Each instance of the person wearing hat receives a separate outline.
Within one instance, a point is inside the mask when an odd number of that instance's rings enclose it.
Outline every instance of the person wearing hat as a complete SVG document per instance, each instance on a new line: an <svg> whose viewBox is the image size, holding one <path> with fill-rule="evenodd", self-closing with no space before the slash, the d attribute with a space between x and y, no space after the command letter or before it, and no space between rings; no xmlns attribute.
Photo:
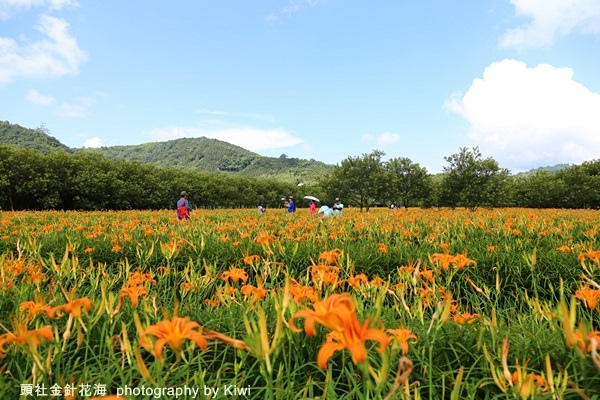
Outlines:
<svg viewBox="0 0 600 400"><path fill-rule="evenodd" d="M289 196L288 201L288 203L287 214L296 212L296 208L295 203L293 199L293 196Z"/></svg>
<svg viewBox="0 0 600 400"><path fill-rule="evenodd" d="M333 208L334 214L341 214L343 210L343 206L344 207L339 198L337 198L336 197L335 202L332 208Z"/></svg>
<svg viewBox="0 0 600 400"><path fill-rule="evenodd" d="M176 213L177 218L181 220L190 218L191 206L190 208L189 203L187 197L187 192L183 190L180 194L180 198L177 202L177 215Z"/></svg>

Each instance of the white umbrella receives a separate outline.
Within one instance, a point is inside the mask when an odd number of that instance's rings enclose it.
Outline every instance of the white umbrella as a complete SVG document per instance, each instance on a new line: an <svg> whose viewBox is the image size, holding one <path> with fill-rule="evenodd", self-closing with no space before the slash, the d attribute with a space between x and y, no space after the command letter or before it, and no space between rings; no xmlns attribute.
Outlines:
<svg viewBox="0 0 600 400"><path fill-rule="evenodd" d="M304 196L304 199L311 200L313 200L317 202L319 202L321 201L317 198L313 196Z"/></svg>

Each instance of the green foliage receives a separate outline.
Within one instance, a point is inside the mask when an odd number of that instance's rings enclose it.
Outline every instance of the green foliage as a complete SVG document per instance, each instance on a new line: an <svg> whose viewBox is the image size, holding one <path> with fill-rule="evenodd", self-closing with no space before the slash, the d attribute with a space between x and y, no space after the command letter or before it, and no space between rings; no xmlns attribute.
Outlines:
<svg viewBox="0 0 600 400"><path fill-rule="evenodd" d="M393 158L386 163L385 167L389 176L388 181L388 189L390 202L406 207L413 206L427 198L431 191L431 178L426 169L422 167L417 163L413 163L409 158L404 157L402 158Z"/></svg>
<svg viewBox="0 0 600 400"><path fill-rule="evenodd" d="M463 206L473 210L479 206L498 206L509 174L508 170L500 168L497 162L492 158L483 159L478 147L471 149L461 148L459 152L444 158L451 165L444 167L445 177L442 186L442 196L449 206Z"/></svg>
<svg viewBox="0 0 600 400"><path fill-rule="evenodd" d="M368 212L371 202L381 199L385 197L387 181L386 176L386 172L381 160L385 153L379 150L375 150L369 154L364 154L360 157L349 157L341 162L339 166L335 166L330 176L326 179L322 180L322 184L331 195L337 193L336 197L341 197L346 199L350 202L359 206L361 210L365 207Z"/></svg>
<svg viewBox="0 0 600 400"><path fill-rule="evenodd" d="M0 121L0 143L9 145L15 147L24 147L38 150L45 153L56 151L70 151L69 148L53 137L49 135L49 132L43 125L36 129L28 129L16 124L12 124L7 121Z"/></svg>
<svg viewBox="0 0 600 400"><path fill-rule="evenodd" d="M111 160L96 152L78 152L74 154L59 152L44 154L32 149L18 148L0 145L0 208L7 210L42 210L46 209L83 210L172 209L181 190L189 191L192 206L198 208L222 208L255 207L260 200L269 208L280 206L280 198L291 195L300 198L305 195L319 193L319 189L311 185L300 186L275 179L261 179L222 174L215 174L162 168L134 161Z"/></svg>

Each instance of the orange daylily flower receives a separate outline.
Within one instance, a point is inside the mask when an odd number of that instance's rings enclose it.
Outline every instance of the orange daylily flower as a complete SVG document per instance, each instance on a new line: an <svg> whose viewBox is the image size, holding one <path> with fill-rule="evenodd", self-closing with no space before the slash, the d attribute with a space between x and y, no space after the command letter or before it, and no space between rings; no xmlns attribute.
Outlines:
<svg viewBox="0 0 600 400"><path fill-rule="evenodd" d="M184 339L188 339L193 341L203 350L207 347L207 343L206 339L203 335L203 329L198 323L185 318L175 316L170 320L166 319L147 328L140 336L140 344L149 350L150 345L146 336L151 335L157 337L153 350L154 354L157 359L162 360L162 350L167 343L173 351L177 352L183 343Z"/></svg>
<svg viewBox="0 0 600 400"><path fill-rule="evenodd" d="M387 254L387 247L385 243L378 243L378 251L385 254L386 252Z"/></svg>
<svg viewBox="0 0 600 400"><path fill-rule="evenodd" d="M275 238L274 236L270 235L260 234L262 235L258 235L255 240L255 243L261 245L268 245L274 242Z"/></svg>
<svg viewBox="0 0 600 400"><path fill-rule="evenodd" d="M319 261L322 261L328 264L333 265L338 263L338 260L341 254L341 250L339 249L333 249L335 250L325 251L320 253L319 257Z"/></svg>
<svg viewBox="0 0 600 400"><path fill-rule="evenodd" d="M511 377L511 381L518 389L520 397L523 399L529 398L535 391L538 387L542 391L547 391L548 386L544 378L540 375L532 373L527 373L527 361L520 367L517 358L516 368Z"/></svg>
<svg viewBox="0 0 600 400"><path fill-rule="evenodd" d="M592 350L591 340L594 339L600 344L600 331L590 331L585 339L581 327L577 331L573 333L579 345L582 352L590 353Z"/></svg>
<svg viewBox="0 0 600 400"><path fill-rule="evenodd" d="M458 254L460 255L454 256L452 261L456 268L461 269L462 269L466 266L477 263L474 260L470 259L464 255L462 254Z"/></svg>
<svg viewBox="0 0 600 400"><path fill-rule="evenodd" d="M339 272L339 267L327 265L313 265L310 269L311 274L313 282L322 282L326 280L330 283L330 282L334 276L337 280L337 275Z"/></svg>
<svg viewBox="0 0 600 400"><path fill-rule="evenodd" d="M381 287L385 283L383 279L379 277L374 277L369 283L370 286L373 287Z"/></svg>
<svg viewBox="0 0 600 400"><path fill-rule="evenodd" d="M34 295L34 301L26 301L21 303L19 309L22 311L27 311L26 320L31 320L40 313L45 312L48 317L50 317L52 306L45 304L45 301L42 295L38 291Z"/></svg>
<svg viewBox="0 0 600 400"><path fill-rule="evenodd" d="M333 285L337 283L338 281L338 276L336 272L328 272L324 274L322 278L322 281L324 285Z"/></svg>
<svg viewBox="0 0 600 400"><path fill-rule="evenodd" d="M128 278L128 282L129 286L133 286L145 284L149 283L154 284L156 284L156 280L151 277L153 276L149 273L144 273L137 271L132 273L131 273ZM161 268L164 269L164 267L158 267L157 270L161 270Z"/></svg>
<svg viewBox="0 0 600 400"><path fill-rule="evenodd" d="M327 363L330 357L337 351L347 349L351 354L352 359L355 365L367 359L367 350L365 344L365 340L372 340L380 343L376 350L383 353L389 344L390 339L381 328L369 328L369 320L360 325L355 313L352 316L342 331L333 331L328 334L326 343L320 349L317 356L317 363L319 368L323 369L327 368Z"/></svg>
<svg viewBox="0 0 600 400"><path fill-rule="evenodd" d="M294 320L300 318L305 318L305 325L304 330L308 336L316 336L315 324L317 322L327 328L333 330L342 330L349 319L354 314L355 306L354 299L347 293L330 295L326 300L314 303L313 307L315 311L309 310L302 310L298 311L292 316L288 322L290 329L295 332L302 331L294 325Z"/></svg>
<svg viewBox="0 0 600 400"><path fill-rule="evenodd" d="M89 312L93 303L88 297L84 297L72 300L71 300L66 304L52 308L49 314L48 313L49 317L54 319L60 317L60 313L64 312L71 315L77 319L81 318L81 315L83 311ZM59 315L55 315L58 311Z"/></svg>
<svg viewBox="0 0 600 400"><path fill-rule="evenodd" d="M296 303L300 303L308 299L313 303L318 299L318 295L313 288L299 284L298 282L293 279L291 279L289 287L289 293L293 299Z"/></svg>
<svg viewBox="0 0 600 400"><path fill-rule="evenodd" d="M5 346L7 344L13 344L38 347L43 339L49 341L53 339L53 332L51 326L45 326L38 329L28 330L26 324L22 323L15 323L14 330L16 332L10 332L0 335L0 358L4 357L6 353Z"/></svg>
<svg viewBox="0 0 600 400"><path fill-rule="evenodd" d="M426 279L430 282L433 282L434 280L433 274L434 272L433 270L429 270L423 269L425 270L419 271L418 276L424 277Z"/></svg>
<svg viewBox="0 0 600 400"><path fill-rule="evenodd" d="M266 293L270 291L260 287L256 287L252 285L245 285L241 287L240 292L246 296L247 298L251 298L253 303L254 302L264 299Z"/></svg>
<svg viewBox="0 0 600 400"><path fill-rule="evenodd" d="M129 297L131 301L133 307L137 307L138 303L139 296L143 294L148 294L147 287L140 285L133 286L125 286L121 288L120 293L120 301L125 297Z"/></svg>
<svg viewBox="0 0 600 400"><path fill-rule="evenodd" d="M454 258L452 255L439 253L434 253L431 257L432 262L438 262L440 266L443 270L447 270L449 267Z"/></svg>
<svg viewBox="0 0 600 400"><path fill-rule="evenodd" d="M594 310L597 306L597 302L600 297L600 290L596 289L582 288L577 290L575 294L575 298L585 300L587 307Z"/></svg>
<svg viewBox="0 0 600 400"><path fill-rule="evenodd" d="M360 283L365 284L368 282L368 278L365 274L361 273L362 274L355 275L350 277L346 279L346 282L351 286L355 288L359 288L362 284Z"/></svg>
<svg viewBox="0 0 600 400"><path fill-rule="evenodd" d="M458 314L453 316L453 321L458 324L462 325L466 323L469 324L473 323L478 316L479 318L479 314L472 314L465 312L466 313Z"/></svg>
<svg viewBox="0 0 600 400"><path fill-rule="evenodd" d="M600 266L600 250L595 250L597 251L590 251L586 253L582 253L578 255L578 260L583 264L586 258L590 259L595 264Z"/></svg>
<svg viewBox="0 0 600 400"><path fill-rule="evenodd" d="M257 255L246 255L243 260L245 265L253 265L255 262L260 261L261 257Z"/></svg>
<svg viewBox="0 0 600 400"><path fill-rule="evenodd" d="M244 284L246 283L248 279L248 275L243 269L237 268L233 268L229 271L223 272L221 276L221 278L225 281L230 280L233 282L237 282L241 280Z"/></svg>
<svg viewBox="0 0 600 400"><path fill-rule="evenodd" d="M565 253L572 252L573 250L570 246L564 245L559 247L555 250Z"/></svg>
<svg viewBox="0 0 600 400"><path fill-rule="evenodd" d="M412 275L414 273L415 269L415 267L411 266L402 266L398 268L398 273L403 274L408 274Z"/></svg>
<svg viewBox="0 0 600 400"><path fill-rule="evenodd" d="M386 331L391 334L396 340L401 347L403 356L407 354L409 349L408 345L410 339L414 339L414 343L418 340L416 335L408 329L402 328L396 329L390 329Z"/></svg>

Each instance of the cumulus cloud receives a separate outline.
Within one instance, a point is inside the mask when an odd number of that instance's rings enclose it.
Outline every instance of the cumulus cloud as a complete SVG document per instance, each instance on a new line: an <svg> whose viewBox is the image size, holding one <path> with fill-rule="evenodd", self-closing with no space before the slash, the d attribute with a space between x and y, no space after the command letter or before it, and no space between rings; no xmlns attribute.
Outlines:
<svg viewBox="0 0 600 400"><path fill-rule="evenodd" d="M485 69L483 77L475 79L465 94L455 93L445 104L446 108L461 115L471 126L470 138L482 151L484 155L491 155L504 167L517 171L559 163L579 163L597 158L600 150L600 94L592 92L573 78L573 71L569 68L559 68L546 64L529 67L523 62L506 59L492 64Z"/></svg>
<svg viewBox="0 0 600 400"><path fill-rule="evenodd" d="M0 83L8 82L17 77L45 77L50 76L57 77L78 73L80 65L87 60L87 54L78 47L77 40L68 33L69 24L65 20L47 15L41 15L37 26L35 27L44 37L38 41L21 43L10 38L0 37Z"/></svg>
<svg viewBox="0 0 600 400"><path fill-rule="evenodd" d="M87 148L99 148L104 146L100 138L98 137L94 137L84 141L84 147Z"/></svg>
<svg viewBox="0 0 600 400"><path fill-rule="evenodd" d="M51 10L59 10L65 7L74 7L79 5L77 0L0 0L0 20L10 19L15 12L20 11L28 10L32 8L41 7Z"/></svg>
<svg viewBox="0 0 600 400"><path fill-rule="evenodd" d="M531 19L527 24L506 31L500 40L500 45L504 47L517 48L542 47L552 45L557 38L568 35L572 32L577 32L585 34L594 34L600 36L600 0L509 0L514 5L516 15Z"/></svg>
<svg viewBox="0 0 600 400"><path fill-rule="evenodd" d="M54 98L50 96L45 96L41 94L36 90L32 89L30 89L26 95L25 97L30 103L38 105L49 105L53 103L54 102Z"/></svg>
<svg viewBox="0 0 600 400"><path fill-rule="evenodd" d="M149 135L158 140L170 140L185 137L203 137L218 139L241 147L251 151L255 151L290 147L304 142L303 139L294 136L284 130L279 129L265 130L249 127L244 127L214 130L210 130L199 128L189 127L177 128L179 127L155 128Z"/></svg>
<svg viewBox="0 0 600 400"><path fill-rule="evenodd" d="M386 131L386 132L382 133L379 135L366 134L361 137L362 141L367 142L374 142L382 146L390 145L399 141L400 139L400 135Z"/></svg>

